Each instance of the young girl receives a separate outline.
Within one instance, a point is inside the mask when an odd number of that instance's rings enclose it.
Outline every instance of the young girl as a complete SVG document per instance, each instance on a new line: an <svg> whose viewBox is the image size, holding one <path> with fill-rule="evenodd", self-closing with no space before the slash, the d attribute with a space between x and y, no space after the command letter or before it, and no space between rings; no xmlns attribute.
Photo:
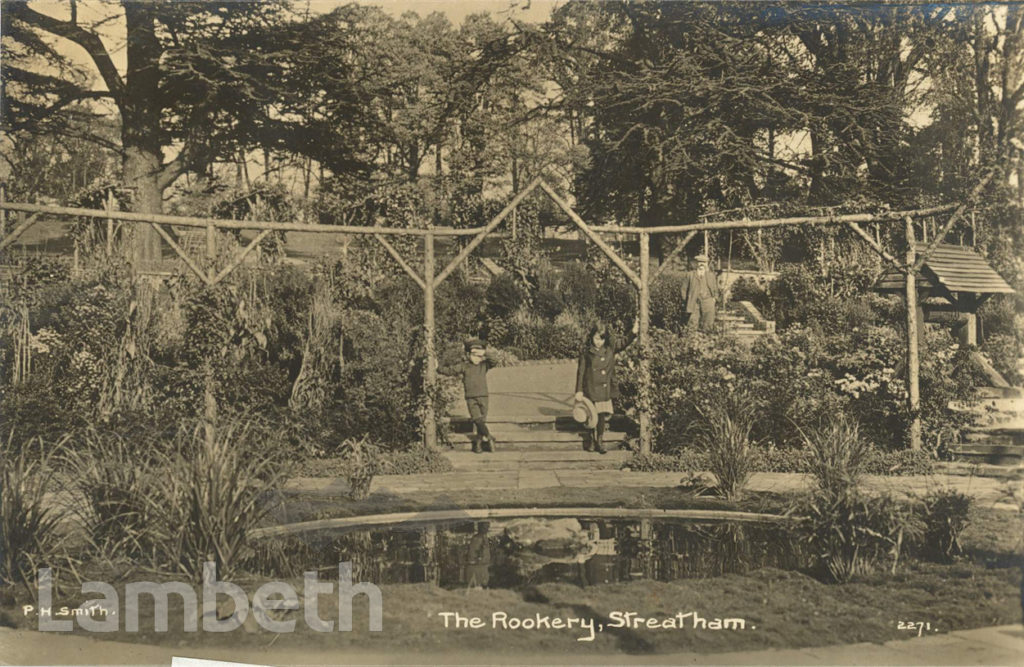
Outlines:
<svg viewBox="0 0 1024 667"><path fill-rule="evenodd" d="M604 455L603 438L608 418L614 411L612 400L619 395L615 375L615 355L630 345L633 341L638 330L638 323L634 323L631 336L620 344L606 324L599 323L592 328L578 361L575 400L580 401L585 397L594 403L598 416L597 427L589 432L584 442L584 448L589 451L592 444L596 452Z"/></svg>

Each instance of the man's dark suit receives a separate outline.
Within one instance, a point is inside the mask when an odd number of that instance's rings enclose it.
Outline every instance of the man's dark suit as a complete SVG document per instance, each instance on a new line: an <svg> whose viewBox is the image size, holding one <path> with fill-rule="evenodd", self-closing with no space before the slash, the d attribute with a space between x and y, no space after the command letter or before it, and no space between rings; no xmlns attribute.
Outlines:
<svg viewBox="0 0 1024 667"><path fill-rule="evenodd" d="M716 278L709 268L702 273L694 270L687 273L682 289L682 295L688 316L687 328L695 330L699 326L701 331L709 332L713 331L716 315L716 304L719 297L719 291Z"/></svg>

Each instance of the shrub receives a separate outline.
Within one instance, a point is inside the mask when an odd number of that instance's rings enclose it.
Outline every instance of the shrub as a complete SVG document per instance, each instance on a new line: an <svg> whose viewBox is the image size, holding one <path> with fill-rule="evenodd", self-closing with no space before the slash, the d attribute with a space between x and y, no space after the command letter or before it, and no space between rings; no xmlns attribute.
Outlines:
<svg viewBox="0 0 1024 667"><path fill-rule="evenodd" d="M710 406L701 411L704 420L698 429L698 439L707 455L709 471L714 474L718 482L718 490L728 500L739 500L754 468L755 455L750 438L756 416L749 395L741 391L735 391L711 402Z"/></svg>
<svg viewBox="0 0 1024 667"><path fill-rule="evenodd" d="M594 305L594 309L597 319L612 325L615 329L628 331L636 317L637 309L637 292L633 285L629 283L617 267L608 266L598 277L598 287Z"/></svg>
<svg viewBox="0 0 1024 667"><path fill-rule="evenodd" d="M559 280L558 287L561 294L565 296L566 307L573 310L578 314L584 315L595 310L597 295L597 282L594 275L585 264L578 262L572 262L565 267Z"/></svg>
<svg viewBox="0 0 1024 667"><path fill-rule="evenodd" d="M380 315L366 311L351 311L345 320L345 364L340 370L338 380L334 387L333 404L327 411L333 429L340 439L366 435L378 441L403 447L417 438L419 429L419 402L422 385L421 339L410 332L398 330Z"/></svg>
<svg viewBox="0 0 1024 667"><path fill-rule="evenodd" d="M435 297L438 340L461 340L478 334L481 320L481 312L484 308L486 291L483 286L471 283L464 283L451 278L441 285ZM415 316L421 316L417 310Z"/></svg>
<svg viewBox="0 0 1024 667"><path fill-rule="evenodd" d="M689 473L707 470L708 466L708 458L706 453L693 450L684 450L671 455L654 453L646 454L635 453L622 467L637 472L674 472Z"/></svg>
<svg viewBox="0 0 1024 667"><path fill-rule="evenodd" d="M493 278L487 288L485 295L485 307L487 315L492 318L501 318L509 316L522 306L525 300L525 295L522 289L510 275L503 273Z"/></svg>
<svg viewBox="0 0 1024 667"><path fill-rule="evenodd" d="M651 286L650 301L650 320L652 326L675 331L679 331L685 322L685 303L682 297L682 291L684 283L684 274L667 272Z"/></svg>
<svg viewBox="0 0 1024 667"><path fill-rule="evenodd" d="M548 320L553 320L564 311L566 306L561 293L551 289L539 289L534 296L533 306L536 313L541 317Z"/></svg>
<svg viewBox="0 0 1024 667"><path fill-rule="evenodd" d="M919 509L924 526L923 537L918 552L926 558L947 562L964 552L959 539L967 525L972 501L971 496L954 489L937 489L928 493L920 499Z"/></svg>
<svg viewBox="0 0 1024 667"><path fill-rule="evenodd" d="M0 451L0 583L12 584L33 582L37 567L53 556L59 546L62 536L57 532L62 515L45 496L52 480L52 470L49 466L49 456L45 453L43 440L34 440L32 444L15 447L13 431ZM34 446L40 450L39 454L30 457L29 451Z"/></svg>
<svg viewBox="0 0 1024 667"><path fill-rule="evenodd" d="M339 450L347 469L347 475L350 486L350 496L355 500L363 499L368 496L373 477L379 472L381 466L380 457L380 447L371 441L366 436L359 438L350 438L343 442Z"/></svg>
<svg viewBox="0 0 1024 667"><path fill-rule="evenodd" d="M889 475L929 475L935 473L935 457L933 453L926 450L912 450L908 449L891 451L884 451L873 447L863 469L866 474Z"/></svg>
<svg viewBox="0 0 1024 667"><path fill-rule="evenodd" d="M981 351L987 356L995 370L1012 385L1019 386L1024 382L1024 375L1020 371L1017 364L1020 357L1024 355L1024 347L1015 336L997 333L988 335L981 347Z"/></svg>
<svg viewBox="0 0 1024 667"><path fill-rule="evenodd" d="M505 344L514 351L520 359L535 359L540 358L541 347L543 342L540 336L540 329L542 322L535 314L525 308L519 308L507 321L509 327Z"/></svg>
<svg viewBox="0 0 1024 667"><path fill-rule="evenodd" d="M778 329L783 330L793 325L817 327L829 334L838 334L857 326L863 326L875 321L878 298L866 293L872 278L863 268L829 265L829 274L823 275L804 264L791 264L783 267L769 287L766 308L761 311L777 322Z"/></svg>
<svg viewBox="0 0 1024 667"><path fill-rule="evenodd" d="M801 527L804 541L809 545L816 560L819 574L830 582L845 583L856 577L869 573L889 561L894 573L905 545L918 540L922 530L921 524L908 505L887 496L871 497L862 494L854 487L834 493L819 488L796 503L794 511L804 517Z"/></svg>
<svg viewBox="0 0 1024 667"><path fill-rule="evenodd" d="M539 335L539 357L543 359L566 359L578 357L581 343L586 334L583 324L574 314L564 313L553 322L545 322L541 324Z"/></svg>
<svg viewBox="0 0 1024 667"><path fill-rule="evenodd" d="M387 452L382 454L377 467L376 474L381 475L402 475L428 473L444 473L453 471L453 466L439 449L426 449L419 447L403 450Z"/></svg>
<svg viewBox="0 0 1024 667"><path fill-rule="evenodd" d="M808 455L806 450L800 449L767 447L755 450L756 460L754 470L768 472L805 473L809 471Z"/></svg>

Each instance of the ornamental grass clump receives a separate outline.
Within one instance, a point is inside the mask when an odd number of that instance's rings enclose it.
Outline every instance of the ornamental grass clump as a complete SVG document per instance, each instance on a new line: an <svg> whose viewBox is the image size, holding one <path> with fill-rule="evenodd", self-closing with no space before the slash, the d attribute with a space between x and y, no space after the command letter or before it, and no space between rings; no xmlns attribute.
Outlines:
<svg viewBox="0 0 1024 667"><path fill-rule="evenodd" d="M755 468L757 456L750 438L756 418L755 407L750 397L741 391L735 391L716 399L699 409L703 419L697 428L697 439L707 456L708 470L714 474L717 480L719 493L728 500L739 500L742 496L743 490Z"/></svg>
<svg viewBox="0 0 1024 667"><path fill-rule="evenodd" d="M208 429L204 423L187 424L158 448L140 448L136 442L108 434L91 433L78 444L77 450L66 454L67 469L74 480L74 488L84 501L79 517L91 544L103 555L160 570L199 576L205 561L215 561L219 574L230 576L251 552L248 532L259 525L275 505L275 494L286 474L281 456L262 444L261 432L246 420L237 420Z"/></svg>
<svg viewBox="0 0 1024 667"><path fill-rule="evenodd" d="M82 501L74 511L94 552L112 559L152 557L155 544L151 530L160 520L161 506L153 500L154 480L160 475L152 457L140 456L138 444L119 435L89 430L63 456L64 467L72 481L72 487Z"/></svg>
<svg viewBox="0 0 1024 667"><path fill-rule="evenodd" d="M857 422L842 412L828 417L824 422L802 434L808 458L808 468L815 480L818 488L823 493L836 496L845 494L851 489L855 489L860 481L871 453L870 445L862 439Z"/></svg>
<svg viewBox="0 0 1024 667"><path fill-rule="evenodd" d="M260 524L276 504L277 493L286 476L283 457L261 445L259 437L246 421L238 420L208 431L202 424L192 430L180 453L172 457L160 494L166 504L164 519L160 524L162 543L166 545L165 553L173 558L181 570L194 576L201 576L203 561L213 560L217 566L218 576L230 577L251 553L249 533Z"/></svg>
<svg viewBox="0 0 1024 667"><path fill-rule="evenodd" d="M43 452L43 441L37 440L16 449L13 432L0 450L0 584L26 583L34 580L36 569L57 553L61 539L58 529L63 513L45 497L51 485L53 472L49 464L49 455ZM39 456L28 456L34 444L40 451Z"/></svg>
<svg viewBox="0 0 1024 667"><path fill-rule="evenodd" d="M856 422L840 412L831 416L820 425L804 433L809 469L816 483L812 491L796 503L795 513L801 515L804 540L816 558L818 570L824 579L839 583L873 572L888 563L894 573L906 546L919 540L923 532L923 524L911 506L889 496L871 497L858 488L871 449L861 438Z"/></svg>

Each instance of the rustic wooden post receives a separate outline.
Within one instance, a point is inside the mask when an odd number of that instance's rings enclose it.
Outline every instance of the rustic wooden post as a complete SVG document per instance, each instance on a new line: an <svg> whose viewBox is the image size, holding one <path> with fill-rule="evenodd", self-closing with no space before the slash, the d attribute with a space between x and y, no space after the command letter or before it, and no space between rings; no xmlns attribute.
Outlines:
<svg viewBox="0 0 1024 667"><path fill-rule="evenodd" d="M0 238L6 237L7 233L7 211L0 207ZM0 184L0 205L6 202L6 184Z"/></svg>
<svg viewBox="0 0 1024 667"><path fill-rule="evenodd" d="M918 322L917 311L917 302L916 281L914 268L916 260L915 238L912 218L908 215L905 219L906 251L906 265L908 269L905 279L906 283L905 295L906 303L906 337L907 365L908 409L910 417L909 434L910 447L914 450L920 450L922 442L920 408L918 329L922 324Z"/></svg>
<svg viewBox="0 0 1024 667"><path fill-rule="evenodd" d="M106 253L108 257L112 256L113 252L114 220L109 217L106 220ZM111 189L108 193L107 200L105 203L105 207L108 212L112 211L114 207L114 199L113 192Z"/></svg>
<svg viewBox="0 0 1024 667"><path fill-rule="evenodd" d="M640 346L639 375L640 373L639 404L640 453L645 454L650 453L652 439L650 417L650 398L651 384L649 354L649 329L650 313L649 309L650 293L650 266L649 247L650 235L642 232L639 236L640 264L639 309L639 320L638 341Z"/></svg>
<svg viewBox="0 0 1024 667"><path fill-rule="evenodd" d="M204 406L205 413L204 428L206 444L212 447L215 440L218 408L214 388L215 380L211 361L207 360L205 369ZM216 251L216 227L212 224L207 224L206 231L207 286L212 289L216 271L215 259Z"/></svg>
<svg viewBox="0 0 1024 667"><path fill-rule="evenodd" d="M435 337L436 333L434 299L435 273L434 233L428 232L424 237L424 260L423 281L424 303L424 354L425 358L424 383L425 398L423 420L423 442L426 447L436 447L436 418L434 402L437 380L437 365L435 345Z"/></svg>
<svg viewBox="0 0 1024 667"><path fill-rule="evenodd" d="M216 276L216 227L212 224L206 225L206 252L208 280L212 283Z"/></svg>

